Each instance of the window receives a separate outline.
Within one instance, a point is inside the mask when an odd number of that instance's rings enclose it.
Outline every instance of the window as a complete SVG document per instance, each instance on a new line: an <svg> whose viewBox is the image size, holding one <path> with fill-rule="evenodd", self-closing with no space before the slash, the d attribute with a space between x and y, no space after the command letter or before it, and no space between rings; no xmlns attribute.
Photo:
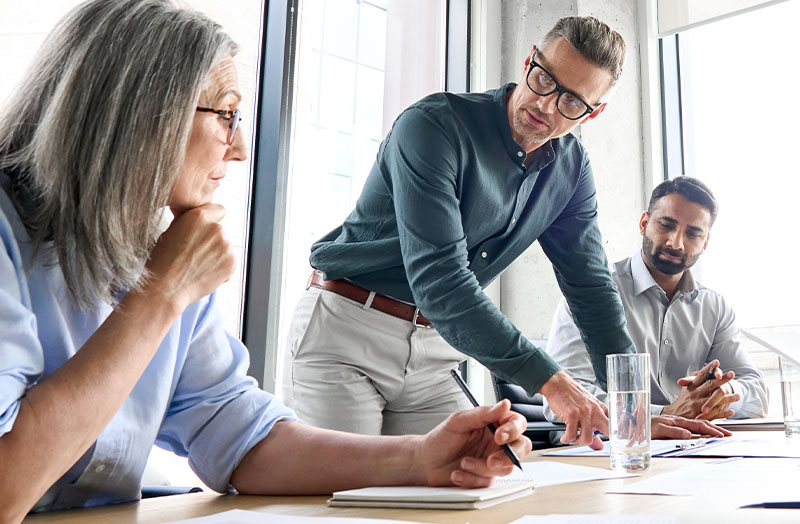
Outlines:
<svg viewBox="0 0 800 524"><path fill-rule="evenodd" d="M26 2L4 2L0 4L0 49L14 51L0 53L0 103L7 98L22 76L50 29L80 1L46 0L30 0ZM239 73L241 90L244 96L241 106L243 113L242 129L247 133L247 139L252 140L254 124L256 76L260 39L261 2L257 0L238 0L221 4L212 0L187 0L183 4L202 12L221 24L241 48L235 60ZM242 291L244 281L242 267L245 252L247 217L251 167L249 162L234 162L229 165L228 175L213 199L224 206L227 211L223 224L237 255L237 269L233 277L218 290L219 303L226 329L238 337L241 331Z"/></svg>
<svg viewBox="0 0 800 524"><path fill-rule="evenodd" d="M304 290L311 271L308 260L312 243L342 223L353 208L376 156L379 145L397 115L408 105L427 94L444 89L444 2L424 0L305 0L300 3L294 83L294 101L288 181L282 288L280 302L279 348L283 346L295 304Z"/></svg>
<svg viewBox="0 0 800 524"><path fill-rule="evenodd" d="M664 73L679 85L680 104L674 105L682 122L682 138L667 142L665 154L671 158L679 153L686 174L696 176L709 184L720 204L719 217L712 231L708 249L701 259L696 273L703 284L723 294L736 311L738 323L741 329L800 324L796 301L800 288L800 283L793 277L800 251L793 229L797 196L800 192L800 180L795 154L798 136L793 116L793 101L800 90L800 73L791 61L800 51L800 43L790 36L800 13L800 1L779 3L685 31L678 35L678 68ZM771 389L770 412L774 417L780 415L780 398L777 374L777 359L765 349L747 341L755 362L767 374ZM675 113L664 118L676 120Z"/></svg>

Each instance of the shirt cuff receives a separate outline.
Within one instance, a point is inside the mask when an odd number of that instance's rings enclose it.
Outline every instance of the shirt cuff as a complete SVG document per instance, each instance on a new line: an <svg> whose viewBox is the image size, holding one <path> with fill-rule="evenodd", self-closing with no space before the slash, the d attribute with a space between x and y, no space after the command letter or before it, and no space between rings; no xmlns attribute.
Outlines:
<svg viewBox="0 0 800 524"><path fill-rule="evenodd" d="M651 404L651 416L660 416L662 413L665 406L663 405L659 405Z"/></svg>
<svg viewBox="0 0 800 524"><path fill-rule="evenodd" d="M729 383L732 387L734 393L739 394L740 400L737 401L730 404L728 409L734 410L734 417L736 417L742 408L744 404L746 391L743 384L737 380L733 378Z"/></svg>

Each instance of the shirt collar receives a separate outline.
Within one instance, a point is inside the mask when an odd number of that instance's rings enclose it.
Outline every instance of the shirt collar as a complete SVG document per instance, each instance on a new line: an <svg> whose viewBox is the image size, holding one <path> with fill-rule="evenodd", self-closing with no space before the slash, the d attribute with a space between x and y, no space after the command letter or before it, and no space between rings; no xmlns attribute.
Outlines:
<svg viewBox="0 0 800 524"><path fill-rule="evenodd" d="M634 295L638 295L653 287L661 289L652 276L643 259L641 249L632 257L631 264L631 273L633 281L633 287ZM687 268L678 284L677 289L677 295L689 295L689 300L694 300L698 293L697 286L690 269Z"/></svg>
<svg viewBox="0 0 800 524"><path fill-rule="evenodd" d="M515 88L517 84L513 83L508 83L493 91L495 109L496 123L501 135L507 153L522 169L526 169L524 163L526 156L526 152L513 138L508 119L507 107L508 97ZM558 139L550 139L536 150L537 155L531 165L531 168L536 168L537 171L542 169L551 163L555 157L555 144Z"/></svg>

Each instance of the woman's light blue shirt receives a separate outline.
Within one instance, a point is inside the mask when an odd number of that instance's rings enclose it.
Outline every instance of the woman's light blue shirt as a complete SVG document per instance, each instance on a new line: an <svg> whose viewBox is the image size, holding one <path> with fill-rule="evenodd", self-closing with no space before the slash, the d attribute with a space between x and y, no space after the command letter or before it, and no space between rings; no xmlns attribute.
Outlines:
<svg viewBox="0 0 800 524"><path fill-rule="evenodd" d="M213 293L189 306L169 331L146 370L121 408L93 445L63 477L55 483L34 509L47 510L129 501L139 498L141 477L153 443L189 458L190 466L208 486L217 491L226 491L231 473L248 451L268 434L273 425L280 419L294 419L293 413L269 394L259 389L253 379L246 376L249 360L247 351L241 342L224 331ZM32 264L29 238L6 192L0 189L0 376L0 436L12 430L23 396L41 380L51 374L75 354L111 312L110 305L89 313L75 306L69 298L60 268L47 263L47 250L43 249ZM8 188L8 177L0 172L0 187Z"/></svg>

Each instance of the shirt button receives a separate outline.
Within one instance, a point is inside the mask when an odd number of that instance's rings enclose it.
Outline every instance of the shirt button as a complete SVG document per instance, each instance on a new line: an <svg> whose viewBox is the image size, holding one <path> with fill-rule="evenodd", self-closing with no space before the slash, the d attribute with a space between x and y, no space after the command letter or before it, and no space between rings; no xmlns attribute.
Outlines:
<svg viewBox="0 0 800 524"><path fill-rule="evenodd" d="M513 225L516 221L516 218L512 218L511 222Z"/></svg>
<svg viewBox="0 0 800 524"><path fill-rule="evenodd" d="M518 157L523 157L524 155L525 154L521 151L518 151L517 154Z"/></svg>
<svg viewBox="0 0 800 524"><path fill-rule="evenodd" d="M670 345L670 341L669 339L665 339L664 342L665 345Z"/></svg>
<svg viewBox="0 0 800 524"><path fill-rule="evenodd" d="M95 472L97 473L101 473L105 469L105 465L104 464L100 464L95 468Z"/></svg>
<svg viewBox="0 0 800 524"><path fill-rule="evenodd" d="M488 253L484 251L484 252L481 253L481 257L485 259L488 257Z"/></svg>

